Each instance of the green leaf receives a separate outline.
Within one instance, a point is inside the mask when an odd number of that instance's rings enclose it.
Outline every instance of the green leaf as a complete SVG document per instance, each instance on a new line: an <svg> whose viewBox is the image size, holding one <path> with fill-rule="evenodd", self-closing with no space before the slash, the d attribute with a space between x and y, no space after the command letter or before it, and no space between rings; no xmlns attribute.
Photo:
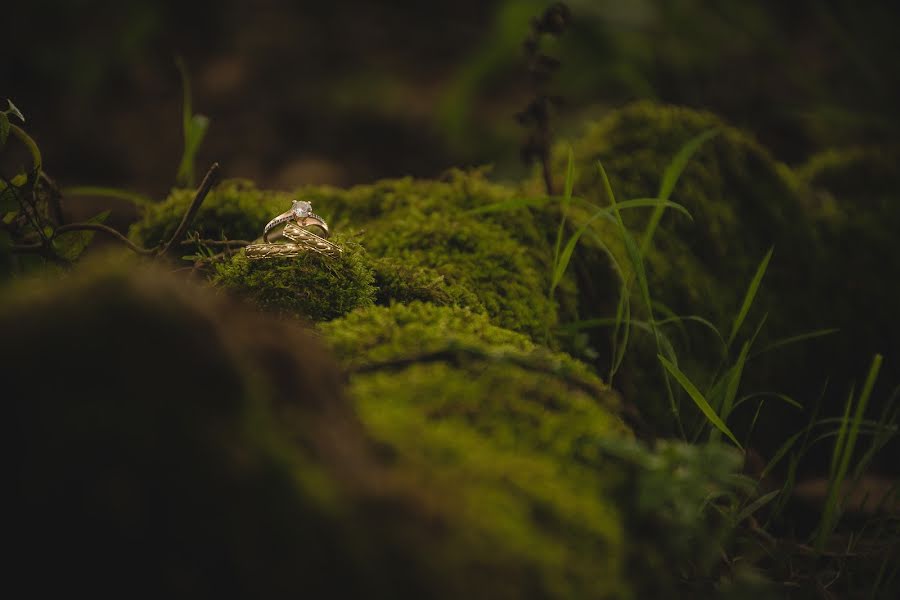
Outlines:
<svg viewBox="0 0 900 600"><path fill-rule="evenodd" d="M19 118L21 122L25 123L25 118L21 111L18 109L10 99L7 99L9 107L7 112L11 112L11 113Z"/></svg>
<svg viewBox="0 0 900 600"><path fill-rule="evenodd" d="M728 417L732 411L742 375L743 369L746 362L750 346L750 342L745 342L734 366L726 374L726 384L724 396L721 406L720 412L723 422L727 422ZM710 432L710 440L717 440L720 433L716 430Z"/></svg>
<svg viewBox="0 0 900 600"><path fill-rule="evenodd" d="M40 170L42 166L42 157L39 149L35 141L22 129L16 125L12 124L10 126L11 133L21 140L28 149L32 157L33 166L35 171Z"/></svg>
<svg viewBox="0 0 900 600"><path fill-rule="evenodd" d="M564 193L561 205L562 216L558 227L553 258L554 271L550 289L551 297L568 264L568 258L562 268L562 272L560 272L560 249L565 229L565 225L571 200L574 183L574 157L572 148L569 145L568 152L568 159ZM577 239L573 237L577 244ZM568 255L571 256L571 250ZM577 235L580 237L581 233Z"/></svg>
<svg viewBox="0 0 900 600"><path fill-rule="evenodd" d="M210 121L205 115L193 114L192 95L190 77L186 65L180 57L176 59L176 64L181 76L183 95L182 118L184 145L183 155L179 166L176 178L178 185L190 187L194 186L194 165L196 155L208 129Z"/></svg>
<svg viewBox="0 0 900 600"><path fill-rule="evenodd" d="M0 190L0 215L8 214L18 210L21 208L16 196L16 191L11 187L6 186L5 182L0 182L1 189Z"/></svg>
<svg viewBox="0 0 900 600"><path fill-rule="evenodd" d="M90 244L94 237L94 231L72 231L63 233L53 238L52 242L55 252L62 258L70 262L77 260ZM103 211L103 212L87 220L88 223L103 223L108 217L111 211Z"/></svg>
<svg viewBox="0 0 900 600"><path fill-rule="evenodd" d="M634 268L642 298L646 304L651 323L653 323L653 308L641 253L633 237L626 227L620 213L620 209L617 203L606 172L602 164L598 160L598 168L604 184L604 188L611 205L620 234L625 243L627 252Z"/></svg>
<svg viewBox="0 0 900 600"><path fill-rule="evenodd" d="M746 507L739 513L738 513L734 519L734 523L739 523L753 514L761 508L776 498L781 491L780 489L768 493L758 498Z"/></svg>
<svg viewBox="0 0 900 600"><path fill-rule="evenodd" d="M565 183L564 188L564 199L568 199L572 197L574 185L574 155L572 147L569 145L567 155L568 157Z"/></svg>
<svg viewBox="0 0 900 600"><path fill-rule="evenodd" d="M757 270L749 286L738 314L733 324L731 332L727 341L727 346L730 348L748 313L757 293L775 248L771 247L759 265Z"/></svg>
<svg viewBox="0 0 900 600"><path fill-rule="evenodd" d="M838 333L841 329L833 328L828 328L807 332L778 340L770 344L762 350L753 354L750 358L754 358L773 350L786 346L805 341Z"/></svg>
<svg viewBox="0 0 900 600"><path fill-rule="evenodd" d="M19 173L10 180L10 183L14 186L19 188L25 185L28 181L28 177L26 173Z"/></svg>
<svg viewBox="0 0 900 600"><path fill-rule="evenodd" d="M677 182L687 165L690 159L700 147L704 143L718 134L718 130L709 130L689 140L678 152L664 171L659 190L658 198L662 200L668 200ZM657 227L663 215L665 206L661 205L656 208L647 225L641 245L641 249L644 254L648 251Z"/></svg>
<svg viewBox="0 0 900 600"><path fill-rule="evenodd" d="M839 518L840 509L839 504L840 500L839 495L840 489L849 468L851 458L854 452L865 411L880 370L883 358L880 354L876 354L874 358L855 409L852 421L848 428L845 422L841 427L841 432L835 446L835 457L839 456L836 469L829 478L828 494L822 518L820 522L817 534L816 547L819 550L823 549L827 540L833 531ZM852 402L852 395L845 408L845 420Z"/></svg>
<svg viewBox="0 0 900 600"><path fill-rule="evenodd" d="M744 450L732 432L716 413L701 393L681 370L659 353L658 358L667 371L674 377L709 421L715 427L729 438L739 449Z"/></svg>
<svg viewBox="0 0 900 600"><path fill-rule="evenodd" d="M593 221L603 215L605 210L595 214L577 229L575 233L570 237L555 263L550 289L551 293L555 290L562 278L567 268L579 240Z"/></svg>
<svg viewBox="0 0 900 600"><path fill-rule="evenodd" d="M9 136L10 130L10 123L8 117L5 112L0 112L0 146L4 146Z"/></svg>

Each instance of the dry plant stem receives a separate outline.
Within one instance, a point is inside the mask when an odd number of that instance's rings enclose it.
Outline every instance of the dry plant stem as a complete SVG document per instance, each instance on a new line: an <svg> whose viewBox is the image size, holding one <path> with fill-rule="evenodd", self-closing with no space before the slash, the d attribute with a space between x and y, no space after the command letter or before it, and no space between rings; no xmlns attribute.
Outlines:
<svg viewBox="0 0 900 600"><path fill-rule="evenodd" d="M550 153L548 149L545 149L541 157L543 177L548 196L554 196L555 194L550 162ZM549 137L549 131L545 134Z"/></svg>
<svg viewBox="0 0 900 600"><path fill-rule="evenodd" d="M176 231L170 240L162 245L158 252L159 255L165 254L173 244L178 243L185 234L205 198L218 181L219 173L219 165L216 161L209 169L201 183L193 200Z"/></svg>
<svg viewBox="0 0 900 600"><path fill-rule="evenodd" d="M185 246L196 244L212 247L240 248L248 245L254 242L243 240L226 240L204 239L188 239L180 241L180 245Z"/></svg>
<svg viewBox="0 0 900 600"><path fill-rule="evenodd" d="M156 248L147 249L137 246L126 237L111 227L97 223L74 223L63 225L57 228L54 233L54 237L64 233L76 231L94 231L104 233L114 238L125 245L130 249L135 252L142 255L148 255L155 252Z"/></svg>
<svg viewBox="0 0 900 600"><path fill-rule="evenodd" d="M13 188L22 207L23 213L32 221L32 225L41 237L41 242L30 244L15 244L11 246L13 252L21 254L37 254L58 262L66 263L52 250L51 241L61 234L78 231L92 231L107 234L121 243L137 254L162 256L174 243L179 242L192 222L202 203L214 185L218 182L219 164L214 162L205 176L192 202L175 233L169 241L150 248L143 248L136 245L125 236L111 227L97 223L73 223L59 226L54 230L51 238L46 237L39 223L34 220L34 215L30 209L35 210L31 203L26 203L18 192ZM202 240L208 245L229 247L246 245L250 243L242 240L227 241L211 240ZM6 181L7 185L11 186L10 182Z"/></svg>

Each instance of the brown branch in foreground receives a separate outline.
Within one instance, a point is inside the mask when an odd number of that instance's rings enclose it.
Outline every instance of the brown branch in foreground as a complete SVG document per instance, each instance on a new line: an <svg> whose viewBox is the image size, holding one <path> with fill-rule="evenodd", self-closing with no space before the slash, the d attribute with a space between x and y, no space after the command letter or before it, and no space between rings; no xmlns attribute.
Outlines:
<svg viewBox="0 0 900 600"><path fill-rule="evenodd" d="M219 169L219 165L217 162L212 164L201 183L193 200L176 231L168 242L161 245L158 251L159 256L165 254L173 244L180 242L195 217L198 210L208 194L218 181Z"/></svg>

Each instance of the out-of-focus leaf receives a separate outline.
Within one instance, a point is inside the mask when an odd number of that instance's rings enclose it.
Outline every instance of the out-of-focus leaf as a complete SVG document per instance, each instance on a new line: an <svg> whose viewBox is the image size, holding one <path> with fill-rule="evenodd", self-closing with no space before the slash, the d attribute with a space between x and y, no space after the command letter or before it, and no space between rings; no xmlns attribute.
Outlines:
<svg viewBox="0 0 900 600"><path fill-rule="evenodd" d="M0 190L0 215L18 210L20 207L16 197L16 191L2 182L0 182L1 189Z"/></svg>
<svg viewBox="0 0 900 600"><path fill-rule="evenodd" d="M18 109L10 99L7 99L9 108L8 107L8 112L10 112L19 118L24 124L25 118L21 111Z"/></svg>
<svg viewBox="0 0 900 600"><path fill-rule="evenodd" d="M21 128L12 124L10 126L11 133L22 141L28 149L32 157L33 166L35 171L40 170L42 166L42 156L36 142Z"/></svg>
<svg viewBox="0 0 900 600"><path fill-rule="evenodd" d="M61 258L71 262L76 260L85 250L93 239L94 235L94 231L73 231L61 234L53 239L53 245L54 249ZM87 223L103 223L108 217L111 211L105 211L88 220Z"/></svg>

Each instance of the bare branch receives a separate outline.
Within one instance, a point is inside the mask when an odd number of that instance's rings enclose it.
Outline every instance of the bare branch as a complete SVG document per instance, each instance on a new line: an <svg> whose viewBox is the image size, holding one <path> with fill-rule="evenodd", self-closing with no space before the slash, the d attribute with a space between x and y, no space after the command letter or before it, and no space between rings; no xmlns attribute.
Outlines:
<svg viewBox="0 0 900 600"><path fill-rule="evenodd" d="M71 224L63 225L57 228L54 233L54 238L61 234L76 231L95 231L104 233L116 239L138 254L145 255L153 254L157 250L158 246L150 249L142 248L136 245L118 231L108 226L97 223L73 223Z"/></svg>
<svg viewBox="0 0 900 600"><path fill-rule="evenodd" d="M158 251L160 255L165 254L173 244L178 243L185 234L188 228L193 221L199 208L211 189L218 181L219 169L219 165L216 161L210 168L200 185L194 199L189 207L176 231L168 242L161 245Z"/></svg>
<svg viewBox="0 0 900 600"><path fill-rule="evenodd" d="M244 247L254 242L245 240L226 240L204 239L189 238L180 242L180 245L186 246L187 245L199 244L211 247Z"/></svg>

